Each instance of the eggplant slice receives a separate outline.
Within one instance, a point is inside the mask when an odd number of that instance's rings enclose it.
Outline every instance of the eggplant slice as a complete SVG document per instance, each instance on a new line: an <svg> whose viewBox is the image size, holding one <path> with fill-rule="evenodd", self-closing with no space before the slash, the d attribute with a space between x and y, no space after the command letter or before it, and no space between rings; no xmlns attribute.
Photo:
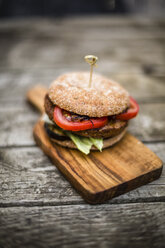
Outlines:
<svg viewBox="0 0 165 248"><path fill-rule="evenodd" d="M44 127L49 137L60 141L70 140L70 138L63 133L58 127L56 127L53 125L46 123L44 123Z"/></svg>

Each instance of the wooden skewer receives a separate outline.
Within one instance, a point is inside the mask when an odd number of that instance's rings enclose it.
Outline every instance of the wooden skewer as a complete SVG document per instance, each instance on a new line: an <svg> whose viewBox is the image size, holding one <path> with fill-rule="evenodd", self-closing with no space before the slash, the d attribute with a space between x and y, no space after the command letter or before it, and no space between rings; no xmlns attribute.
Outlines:
<svg viewBox="0 0 165 248"><path fill-rule="evenodd" d="M86 55L84 58L86 62L90 64L90 75L88 87L90 88L92 84L92 80L93 70L93 66L96 66L96 63L98 59L99 58L93 55Z"/></svg>

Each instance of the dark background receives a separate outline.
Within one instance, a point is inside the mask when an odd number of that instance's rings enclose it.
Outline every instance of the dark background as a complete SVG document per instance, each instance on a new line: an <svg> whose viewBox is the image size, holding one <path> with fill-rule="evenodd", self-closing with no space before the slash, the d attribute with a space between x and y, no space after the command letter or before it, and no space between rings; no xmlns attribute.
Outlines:
<svg viewBox="0 0 165 248"><path fill-rule="evenodd" d="M164 16L165 10L165 0L68 0L9 0L0 0L0 18L19 17L33 17L37 16L46 17L57 17L74 15L95 14L121 14L125 15L132 14L137 14L148 15L154 17L160 16Z"/></svg>

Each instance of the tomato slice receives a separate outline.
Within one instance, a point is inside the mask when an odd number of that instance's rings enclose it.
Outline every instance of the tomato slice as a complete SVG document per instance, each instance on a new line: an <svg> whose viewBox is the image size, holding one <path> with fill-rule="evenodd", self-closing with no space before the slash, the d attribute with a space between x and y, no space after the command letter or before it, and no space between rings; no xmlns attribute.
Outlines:
<svg viewBox="0 0 165 248"><path fill-rule="evenodd" d="M67 111L63 110L57 106L54 109L54 120L56 124L60 127L65 130L75 131L79 131L96 128L99 128L105 125L108 121L108 117L94 118L86 118L82 119L81 116L77 115L78 122L75 117L76 115L77 114L73 114L75 120L73 121L70 117L72 113L71 113ZM80 120L79 118L80 116Z"/></svg>
<svg viewBox="0 0 165 248"><path fill-rule="evenodd" d="M128 108L128 110L124 113L120 114L116 116L116 119L123 120L128 120L133 118L138 114L139 110L139 106L138 104L133 97L130 96L130 108Z"/></svg>

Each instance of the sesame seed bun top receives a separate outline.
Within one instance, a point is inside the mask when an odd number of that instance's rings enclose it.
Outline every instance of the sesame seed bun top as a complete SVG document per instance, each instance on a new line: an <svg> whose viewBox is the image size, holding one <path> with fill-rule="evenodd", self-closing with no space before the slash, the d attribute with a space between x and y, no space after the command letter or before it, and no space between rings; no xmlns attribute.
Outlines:
<svg viewBox="0 0 165 248"><path fill-rule="evenodd" d="M65 110L76 113L82 115L86 115L92 117L99 117L115 115L120 113L124 111L128 107L130 102L129 99L129 95L127 91L121 86L117 83L101 75L97 74L93 74L92 81L92 87L88 89L89 76L89 72L73 72L75 73L70 73L59 76L51 85L48 92L49 97L53 104L54 104Z"/></svg>

